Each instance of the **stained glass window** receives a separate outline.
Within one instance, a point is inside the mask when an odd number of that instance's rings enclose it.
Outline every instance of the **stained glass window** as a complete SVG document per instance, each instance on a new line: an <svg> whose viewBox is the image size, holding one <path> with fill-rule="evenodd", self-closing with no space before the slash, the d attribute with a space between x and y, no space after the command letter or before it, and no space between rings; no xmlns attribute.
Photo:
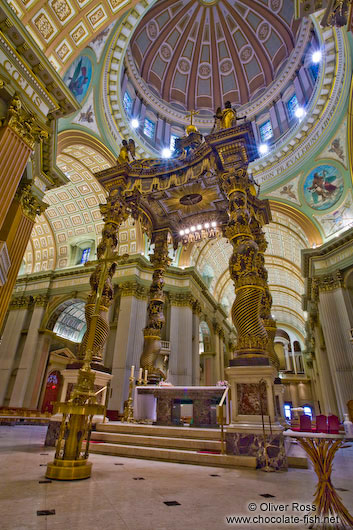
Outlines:
<svg viewBox="0 0 353 530"><path fill-rule="evenodd" d="M123 98L123 105L125 110L128 115L131 113L132 105L132 99L129 93L126 91Z"/></svg>
<svg viewBox="0 0 353 530"><path fill-rule="evenodd" d="M173 152L175 148L175 142L179 137L175 135L172 134L170 138L170 150Z"/></svg>
<svg viewBox="0 0 353 530"><path fill-rule="evenodd" d="M81 261L80 262L81 264L85 264L88 261L91 249L92 248L87 248L82 251Z"/></svg>
<svg viewBox="0 0 353 530"><path fill-rule="evenodd" d="M155 122L151 121L150 119L146 118L144 121L144 127L143 131L144 135L151 139L154 139L155 131Z"/></svg>
<svg viewBox="0 0 353 530"><path fill-rule="evenodd" d="M309 67L309 70L311 74L313 81L317 81L315 80L317 79L320 66L320 62L316 63L311 63Z"/></svg>
<svg viewBox="0 0 353 530"><path fill-rule="evenodd" d="M259 127L260 136L263 143L273 137L273 133L272 126L270 120L269 120L265 122Z"/></svg>
<svg viewBox="0 0 353 530"><path fill-rule="evenodd" d="M288 116L290 120L295 117L295 113L296 111L299 106L296 94L295 94L288 100L287 105Z"/></svg>

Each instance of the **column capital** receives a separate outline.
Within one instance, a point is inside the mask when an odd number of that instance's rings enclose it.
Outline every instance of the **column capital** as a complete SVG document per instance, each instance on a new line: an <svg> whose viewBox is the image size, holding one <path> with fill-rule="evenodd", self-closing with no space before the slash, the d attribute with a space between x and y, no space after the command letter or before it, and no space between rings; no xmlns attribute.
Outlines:
<svg viewBox="0 0 353 530"><path fill-rule="evenodd" d="M35 306L40 307L46 307L48 304L49 300L49 296L45 295L36 295L34 298L34 302Z"/></svg>
<svg viewBox="0 0 353 530"><path fill-rule="evenodd" d="M19 201L24 215L29 218L33 222L35 222L36 216L42 214L49 205L39 200L34 194L32 188L31 181L26 180L22 182L17 190L15 197Z"/></svg>
<svg viewBox="0 0 353 530"><path fill-rule="evenodd" d="M135 281L131 281L129 282L125 282L121 284L118 286L121 297L133 296L138 299L145 300L149 299L148 298L148 289L142 285Z"/></svg>
<svg viewBox="0 0 353 530"><path fill-rule="evenodd" d="M29 148L33 150L36 143L48 137L48 132L43 129L38 123L34 115L24 108L20 98L15 94L8 108L7 116L0 119L0 125L9 127L26 143Z"/></svg>
<svg viewBox="0 0 353 530"><path fill-rule="evenodd" d="M195 301L194 297L189 293L169 293L169 298L171 305L173 305L179 307L183 307L188 306L193 307L193 304Z"/></svg>
<svg viewBox="0 0 353 530"><path fill-rule="evenodd" d="M20 296L18 297L14 297L11 301L9 306L9 310L27 309L32 303L32 298L29 296Z"/></svg>
<svg viewBox="0 0 353 530"><path fill-rule="evenodd" d="M321 292L329 292L343 287L344 284L342 272L338 270L328 275L313 279L313 289L315 294L317 295Z"/></svg>

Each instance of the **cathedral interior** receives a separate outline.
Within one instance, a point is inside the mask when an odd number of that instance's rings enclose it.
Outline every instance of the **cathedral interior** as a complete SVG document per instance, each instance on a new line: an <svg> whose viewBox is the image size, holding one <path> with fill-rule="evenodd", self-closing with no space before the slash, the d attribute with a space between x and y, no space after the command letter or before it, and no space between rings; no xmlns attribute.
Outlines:
<svg viewBox="0 0 353 530"><path fill-rule="evenodd" d="M3 0L0 9L0 437L6 436L5 452L17 444L14 428L56 451L53 464L48 465L48 480L90 477L89 449L95 472L105 473L108 459L142 458L145 474L157 472L152 460L183 462L196 489L202 467L216 465L214 455L225 458L222 473L245 465L244 477L234 470L249 488L255 468L290 469L293 477L293 498L312 503L313 477L302 498L299 484L307 480L303 470L291 470L303 456L290 456L283 431L301 425L303 414L318 433L319 418L338 418L337 436L353 419L353 138L353 17L351 1L269 0ZM128 440L140 428L137 408L157 398L157 425L183 429L208 427L200 457L163 456L163 444L138 452ZM224 517L232 513L222 500L218 519L169 524L136 514L136 523L106 523L106 529L227 528ZM217 449L215 392L228 388L225 426L226 454ZM2 503L7 529L40 527L45 518L15 520ZM353 488L347 474L353 454L347 449L338 453L337 464L344 487ZM265 478L277 477L273 487L279 499L282 476L261 474L259 482L267 492ZM84 495L87 480L76 490L56 490L56 495ZM121 452L113 448L114 424L120 424ZM81 458L85 472L68 476ZM152 435L152 417L148 419L145 435ZM21 468L32 474L21 452ZM164 400L165 392L175 392L175 400ZM234 487L229 474L223 490ZM75 527L92 527L82 518ZM341 517L349 526L353 520L349 514ZM348 494L343 503L353 508ZM161 473L178 473L161 467ZM94 488L88 490L93 504ZM176 485L183 480L173 475Z"/></svg>

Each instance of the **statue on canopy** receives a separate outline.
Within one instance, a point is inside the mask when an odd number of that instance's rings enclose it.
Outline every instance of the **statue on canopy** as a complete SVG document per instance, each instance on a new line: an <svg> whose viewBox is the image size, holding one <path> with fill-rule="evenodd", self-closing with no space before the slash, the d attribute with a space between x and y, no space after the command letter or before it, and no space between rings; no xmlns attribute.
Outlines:
<svg viewBox="0 0 353 530"><path fill-rule="evenodd" d="M222 110L219 106L216 111L215 118L218 125L217 129L223 129L230 128L236 125L237 118L235 109L233 109L230 101L225 101L225 108Z"/></svg>

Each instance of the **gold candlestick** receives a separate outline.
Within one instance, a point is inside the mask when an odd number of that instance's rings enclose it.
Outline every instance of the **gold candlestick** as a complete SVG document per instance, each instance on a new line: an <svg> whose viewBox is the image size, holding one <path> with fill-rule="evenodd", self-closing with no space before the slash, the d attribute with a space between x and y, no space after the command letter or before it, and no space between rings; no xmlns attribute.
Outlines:
<svg viewBox="0 0 353 530"><path fill-rule="evenodd" d="M135 422L134 421L133 396L132 398L134 383L134 377L130 375L129 382L129 394L127 402L124 409L123 421L129 423Z"/></svg>

